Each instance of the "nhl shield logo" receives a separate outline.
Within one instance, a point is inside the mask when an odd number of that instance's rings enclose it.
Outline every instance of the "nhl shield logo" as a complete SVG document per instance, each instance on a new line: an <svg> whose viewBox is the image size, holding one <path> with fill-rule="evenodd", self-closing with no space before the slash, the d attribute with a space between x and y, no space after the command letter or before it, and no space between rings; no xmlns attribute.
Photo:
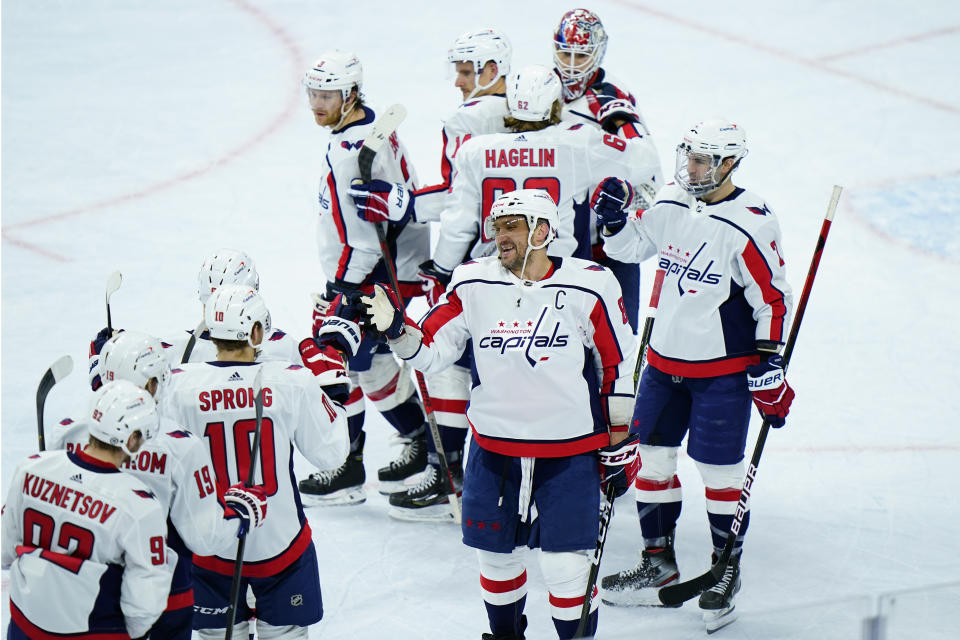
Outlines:
<svg viewBox="0 0 960 640"><path fill-rule="evenodd" d="M302 594L295 594L291 597L290 602L291 606L297 607L303 605L303 598Z"/></svg>

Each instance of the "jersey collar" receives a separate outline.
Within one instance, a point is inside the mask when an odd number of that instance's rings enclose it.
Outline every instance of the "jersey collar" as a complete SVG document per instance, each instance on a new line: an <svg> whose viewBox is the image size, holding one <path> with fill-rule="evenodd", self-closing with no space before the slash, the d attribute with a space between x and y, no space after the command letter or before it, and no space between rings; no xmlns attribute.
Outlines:
<svg viewBox="0 0 960 640"><path fill-rule="evenodd" d="M102 473L119 473L120 471L117 467L107 462L99 460L87 454L83 449L77 452L68 452L68 458L77 465L87 470Z"/></svg>

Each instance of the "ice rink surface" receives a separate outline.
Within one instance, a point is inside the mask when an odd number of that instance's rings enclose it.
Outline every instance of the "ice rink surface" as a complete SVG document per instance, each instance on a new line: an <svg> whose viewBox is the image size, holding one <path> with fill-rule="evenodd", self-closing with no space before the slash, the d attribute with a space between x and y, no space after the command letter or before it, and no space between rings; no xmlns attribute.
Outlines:
<svg viewBox="0 0 960 640"><path fill-rule="evenodd" d="M789 373L797 394L787 428L771 433L754 488L752 525L746 538L739 620L716 638L857 638L878 594L960 580L957 397L960 248L960 3L937 1L680 2L593 2L611 37L604 65L633 91L654 135L667 176L673 173L675 146L685 128L709 116L729 117L746 129L750 151L734 181L766 197L781 221L785 258L798 296L833 184L845 187ZM52 423L86 401L86 344L104 322L103 290L108 273L121 269L124 283L113 299L114 324L167 336L197 323L196 272L205 254L221 245L244 249L255 258L275 325L300 336L309 330L310 293L323 285L314 239L317 186L327 135L313 124L299 81L304 68L323 50L336 47L355 50L365 65L364 93L375 110L399 101L411 112L400 129L423 183L437 178L441 119L459 104L445 52L459 32L488 25L504 29L514 43L514 66L550 62L550 32L567 6L546 2L441 4L417 2L324 3L303 1L10 0L2 6L2 488L5 496L17 461L36 450L34 393L41 374L60 354L72 354L76 371L50 395L46 420ZM394 522L372 482L364 506L308 511L318 548L326 616L310 633L313 638L478 638L486 628L475 557L452 526ZM681 639L704 636L695 602L676 610L601 608L599 637ZM898 596L889 638L956 638L946 610L960 605L960 589ZM688 578L708 567L709 541L700 479L685 456L680 471L687 494L676 541L681 571ZM600 575L634 564L640 535L632 500L621 500L614 519ZM533 561L527 609L531 640L554 637L540 572ZM377 415L368 421L367 477L397 453L386 445L387 427Z"/></svg>

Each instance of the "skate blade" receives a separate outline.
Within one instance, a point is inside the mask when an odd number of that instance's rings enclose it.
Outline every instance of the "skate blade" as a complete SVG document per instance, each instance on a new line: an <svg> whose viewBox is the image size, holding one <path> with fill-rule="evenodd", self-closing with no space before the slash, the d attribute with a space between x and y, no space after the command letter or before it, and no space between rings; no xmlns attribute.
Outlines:
<svg viewBox="0 0 960 640"><path fill-rule="evenodd" d="M345 506L364 503L366 499L366 491L361 487L354 487L345 489L326 495L321 495L305 493L301 492L301 502L305 507L324 506Z"/></svg>
<svg viewBox="0 0 960 640"><path fill-rule="evenodd" d="M388 509L388 515L393 518L398 520L412 522L448 522L453 523L454 519L448 503L443 503L415 509L403 508L392 506Z"/></svg>
<svg viewBox="0 0 960 640"><path fill-rule="evenodd" d="M702 617L708 634L712 634L721 629L736 621L738 616L735 610L735 605L723 609L712 611L704 611Z"/></svg>
<svg viewBox="0 0 960 640"><path fill-rule="evenodd" d="M397 493L405 493L410 488L414 486L414 483L407 483L405 479L398 481L379 481L378 491L381 495L388 496Z"/></svg>

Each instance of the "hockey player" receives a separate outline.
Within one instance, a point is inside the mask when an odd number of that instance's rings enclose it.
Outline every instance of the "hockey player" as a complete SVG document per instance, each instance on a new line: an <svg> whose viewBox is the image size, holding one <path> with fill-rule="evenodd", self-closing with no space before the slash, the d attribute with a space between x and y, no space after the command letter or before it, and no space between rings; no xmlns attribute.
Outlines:
<svg viewBox="0 0 960 640"><path fill-rule="evenodd" d="M705 485L707 512L715 555L722 551L736 511L744 476L744 452L752 400L774 427L782 427L794 394L785 379L780 355L791 305L791 289L786 281L780 230L776 216L764 199L733 184L730 177L748 151L742 127L725 120L708 120L691 127L677 148L675 183L663 188L654 206L631 218L620 201L630 186L615 178L605 180L593 198L609 255L622 261L638 261L657 255L658 267L666 272L647 357L648 364L640 381L631 432L639 436L642 467L636 481L637 506L644 543L638 566L602 579L604 602L621 605L659 604L657 590L679 579L673 544L675 524L681 512L681 486L676 474L678 450L684 437ZM709 632L733 622L734 597L740 588L741 542L750 518L747 513L730 562L720 582L698 600Z"/></svg>
<svg viewBox="0 0 960 640"><path fill-rule="evenodd" d="M2 514L2 568L9 569L11 618L6 637L12 640L60 637L101 638L144 638L164 609L177 555L166 546L166 517L162 504L139 478L118 470L158 430L157 406L149 393L124 380L106 384L91 403L88 446L76 452L50 451L31 456L17 467Z"/></svg>
<svg viewBox="0 0 960 640"><path fill-rule="evenodd" d="M264 485L271 516L262 527L247 533L240 594L245 594L249 585L256 600L257 632L259 638L307 638L307 627L323 617L316 553L292 472L294 446L317 468L334 468L346 457L348 448L343 408L329 399L309 371L300 366L273 361L255 363L255 349L270 332L270 315L260 295L248 286L228 285L218 288L206 303L205 321L218 353L216 362L185 364L173 370L164 399L163 410L206 441L213 462L214 482L221 488L245 480L249 471L251 441L256 427L253 384L258 368L262 370L263 409L255 483ZM195 603L194 626L200 638L223 638L236 552L194 557ZM242 596L237 614L236 637L246 638L251 610Z"/></svg>
<svg viewBox="0 0 960 640"><path fill-rule="evenodd" d="M373 125L376 113L364 104L361 63L355 55L335 50L324 53L305 74L304 84L316 124L331 130L319 192L319 215L317 229L321 268L327 280L326 291L315 298L314 323L316 327L337 310L336 295L354 296L361 291L370 291L373 283L389 281L374 225L359 218L349 191L352 181L359 179L358 154ZM364 395L399 433L403 448L398 458L377 472L382 491L399 488L406 478L422 471L426 464L426 420L408 371L402 371L387 348L368 339L348 364L354 389L346 405L350 435L350 454L336 471L315 473L299 484L307 504L347 504L365 501L363 453ZM425 224L410 224L392 229L388 239L406 297L422 294L416 275L418 265L429 257L429 227ZM373 175L413 190L416 176L401 142L394 133L371 165Z"/></svg>
<svg viewBox="0 0 960 640"><path fill-rule="evenodd" d="M206 257L198 273L198 295L202 307L216 288L225 284L243 284L259 291L260 280L254 261L246 252L228 248L220 248ZM216 350L207 331L205 327L193 340L194 329L187 329L183 335L162 343L171 366L177 366L184 361L184 355L188 355L186 362L205 362L216 358ZM257 352L257 361L274 360L297 363L300 359L296 343L286 332L274 327ZM101 384L98 365L103 344L111 337L110 331L104 327L90 343L89 372L91 386L95 391ZM190 353L186 354L186 350L191 342Z"/></svg>
<svg viewBox="0 0 960 640"><path fill-rule="evenodd" d="M447 291L419 326L406 318L392 294L379 285L374 296L361 298L374 328L385 335L394 353L425 373L440 370L456 360L470 340L478 382L471 394L468 416L473 434L464 478L462 531L465 544L478 550L482 590L492 632L482 637L499 640L523 638L527 547L541 547L540 564L549 591L553 622L560 638L573 638L580 618L590 568L589 553L596 543L601 482L597 462L606 460L607 478L625 492L636 472L636 439L626 438L632 395L633 336L622 310L620 288L608 270L588 261L547 256L547 245L556 238L559 216L553 198L542 190L524 189L505 194L495 201L485 221L487 236L495 239L498 255L469 261L456 268ZM591 636L597 628L596 600L586 633Z"/></svg>
<svg viewBox="0 0 960 640"><path fill-rule="evenodd" d="M481 29L460 34L448 51L448 61L453 64L456 77L455 86L461 90L464 101L442 125L441 182L420 188L414 192L417 221L439 221L449 197L456 153L464 142L477 136L508 131L503 120L509 115L506 98L506 77L509 73L512 48L506 36L496 29ZM444 452L457 489L462 485L462 456L467 432L466 407L472 384L468 351L456 364L436 374L425 376ZM439 459L433 438L427 438L427 471L417 484L390 496L391 516L408 520L449 520L447 481L440 474ZM437 270L431 260L421 264L418 275L430 305L435 304L449 280L450 274ZM392 186L383 182L379 188L389 190ZM372 189L378 185L362 185Z"/></svg>
<svg viewBox="0 0 960 640"><path fill-rule="evenodd" d="M649 145L654 157L658 157L651 137L642 115L637 108L633 94L601 67L606 49L608 37L601 21L595 13L583 8L569 11L562 16L553 36L555 70L563 81L563 120L572 124L583 124L616 134L632 144ZM576 214L578 245L577 256L590 258L611 269L621 285L628 314L633 330L637 331L639 312L640 269L638 264L618 262L604 255L602 241L597 232L596 217L589 209L590 191L577 195L574 206Z"/></svg>
<svg viewBox="0 0 960 640"><path fill-rule="evenodd" d="M240 531L261 524L266 512L266 497L262 487L245 487L238 483L219 495L213 480L213 466L203 441L161 415L157 436L146 442L135 455L121 466L121 470L137 477L145 484L161 504L170 521L168 544L177 554L177 563L165 611L150 631L153 637L174 640L190 640L192 631L193 605L192 554L207 555L232 552ZM117 334L105 344L100 354L99 375L105 381L123 380L133 383L154 397L160 397L171 372L160 340L143 333L129 330ZM63 449L75 453L81 451L89 438L91 418L69 419L60 422L51 439L51 449ZM225 509L220 497L230 506Z"/></svg>

